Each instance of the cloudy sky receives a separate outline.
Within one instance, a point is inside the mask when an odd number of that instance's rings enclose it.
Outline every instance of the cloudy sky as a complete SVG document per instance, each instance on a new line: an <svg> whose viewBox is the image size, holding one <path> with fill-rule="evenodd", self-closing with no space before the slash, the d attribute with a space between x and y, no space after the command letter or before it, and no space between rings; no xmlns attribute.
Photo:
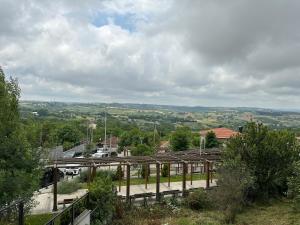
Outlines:
<svg viewBox="0 0 300 225"><path fill-rule="evenodd" d="M0 0L0 64L7 76L13 76L18 78L22 91L22 99L35 100L85 102L124 102L187 105L220 106L249 106L279 108L300 108L300 1L292 0L108 0Z"/></svg>

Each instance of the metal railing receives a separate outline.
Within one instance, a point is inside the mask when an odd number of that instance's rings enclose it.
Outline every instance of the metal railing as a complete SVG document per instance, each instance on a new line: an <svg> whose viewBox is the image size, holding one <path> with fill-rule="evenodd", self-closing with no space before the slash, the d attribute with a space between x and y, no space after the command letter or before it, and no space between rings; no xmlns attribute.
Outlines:
<svg viewBox="0 0 300 225"><path fill-rule="evenodd" d="M1 209L0 210L0 224L3 225L24 225L24 202L23 200L19 200Z"/></svg>
<svg viewBox="0 0 300 225"><path fill-rule="evenodd" d="M90 204L89 203L89 193L88 193L76 200L69 206L62 211L51 218L51 220L44 224L47 225L69 225L69 224L73 225L76 218L83 212L88 209L89 209Z"/></svg>

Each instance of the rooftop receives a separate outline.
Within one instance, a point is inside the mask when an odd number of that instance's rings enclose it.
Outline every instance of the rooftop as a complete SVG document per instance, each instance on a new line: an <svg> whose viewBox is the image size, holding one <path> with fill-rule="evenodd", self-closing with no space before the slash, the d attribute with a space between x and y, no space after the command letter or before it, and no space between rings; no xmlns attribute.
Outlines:
<svg viewBox="0 0 300 225"><path fill-rule="evenodd" d="M219 139L228 139L237 134L239 133L235 131L227 128L215 128L213 129L200 131L201 136L205 136L208 132L214 132L218 140Z"/></svg>

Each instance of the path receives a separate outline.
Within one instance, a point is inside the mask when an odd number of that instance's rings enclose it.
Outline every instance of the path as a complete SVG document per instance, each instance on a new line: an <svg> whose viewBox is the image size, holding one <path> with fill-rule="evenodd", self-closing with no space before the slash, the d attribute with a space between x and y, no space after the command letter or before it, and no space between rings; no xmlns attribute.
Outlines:
<svg viewBox="0 0 300 225"><path fill-rule="evenodd" d="M31 211L32 214L51 213L53 206L53 198L52 187L50 186L47 188L41 189L40 191L35 193L33 197L37 204ZM150 192L155 193L156 191L156 183L149 184L146 190L144 184L136 185L130 185L130 195ZM87 189L81 189L71 194L58 194L57 197L58 202L62 201L65 199L75 198L79 198L84 195L87 191ZM163 183L160 183L160 192L171 190L182 190L182 182L181 181L177 182L171 182L169 188L167 182ZM186 189L195 188L201 188L199 187L206 188L206 180L194 180L192 186L188 180L186 183ZM121 186L121 191L117 194L122 196L126 196L126 186ZM216 184L215 180L213 180L213 183L210 183L210 186L215 186ZM63 208L63 205L58 205L59 210Z"/></svg>

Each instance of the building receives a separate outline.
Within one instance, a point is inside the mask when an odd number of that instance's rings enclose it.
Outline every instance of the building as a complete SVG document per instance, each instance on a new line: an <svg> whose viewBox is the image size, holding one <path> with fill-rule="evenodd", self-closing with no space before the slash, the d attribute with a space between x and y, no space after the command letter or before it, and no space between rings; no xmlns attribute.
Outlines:
<svg viewBox="0 0 300 225"><path fill-rule="evenodd" d="M238 134L240 132L237 132L233 130L226 128L216 128L212 129L200 131L200 135L203 137L205 137L208 132L214 132L218 141L223 142L227 141L229 139L234 136Z"/></svg>
<svg viewBox="0 0 300 225"><path fill-rule="evenodd" d="M118 137L113 136L108 138L107 139L105 144L105 140L101 142L101 146L105 146L106 145L107 147L116 148L117 150L118 146Z"/></svg>

